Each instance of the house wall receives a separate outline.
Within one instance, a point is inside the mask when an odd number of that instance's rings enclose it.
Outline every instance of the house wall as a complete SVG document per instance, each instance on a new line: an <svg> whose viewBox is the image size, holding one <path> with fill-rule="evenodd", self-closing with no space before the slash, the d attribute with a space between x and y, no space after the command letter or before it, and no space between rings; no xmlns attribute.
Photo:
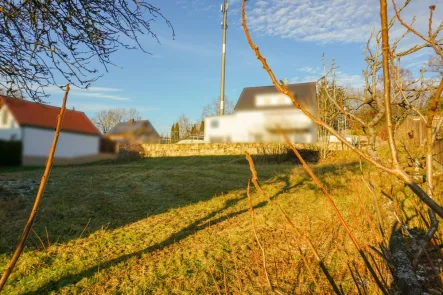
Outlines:
<svg viewBox="0 0 443 295"><path fill-rule="evenodd" d="M205 118L205 142L283 142L284 140L278 131L278 126L284 130L292 142L299 143L311 143L316 142L317 132L315 124L299 110L296 109L292 110L278 110L256 111L243 111L227 116L209 117Z"/></svg>
<svg viewBox="0 0 443 295"><path fill-rule="evenodd" d="M59 136L58 142L55 154L55 158L69 158L99 154L99 136L93 135L80 134L65 132L61 132ZM41 157L46 159L49 153L54 137L54 131L52 130L42 129L30 127L23 127L23 151L24 163L26 157Z"/></svg>
<svg viewBox="0 0 443 295"><path fill-rule="evenodd" d="M19 124L17 123L12 115L8 109L5 105L4 106L0 108L0 140L9 140L13 139L20 140L21 138L21 130Z"/></svg>

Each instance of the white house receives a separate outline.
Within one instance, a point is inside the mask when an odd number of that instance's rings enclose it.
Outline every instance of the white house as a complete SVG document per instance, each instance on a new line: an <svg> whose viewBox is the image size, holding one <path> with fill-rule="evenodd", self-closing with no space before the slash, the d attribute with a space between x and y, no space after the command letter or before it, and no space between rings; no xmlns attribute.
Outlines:
<svg viewBox="0 0 443 295"><path fill-rule="evenodd" d="M45 163L52 144L60 108L29 101L0 96L0 140L6 141L17 140L22 142L22 165L41 165ZM69 160L81 157L96 155L99 154L101 133L83 112L70 110L66 110L55 154L55 162L69 162Z"/></svg>
<svg viewBox="0 0 443 295"><path fill-rule="evenodd" d="M284 140L280 132L283 131L293 143L314 143L317 139L317 127L311 120L293 105L290 98L278 92L274 86L265 86L263 87L254 87L244 88L237 102L232 115L209 117L205 118L205 142L283 142ZM316 87L315 82L292 84L287 85L290 90L300 104L315 116L317 116Z"/></svg>

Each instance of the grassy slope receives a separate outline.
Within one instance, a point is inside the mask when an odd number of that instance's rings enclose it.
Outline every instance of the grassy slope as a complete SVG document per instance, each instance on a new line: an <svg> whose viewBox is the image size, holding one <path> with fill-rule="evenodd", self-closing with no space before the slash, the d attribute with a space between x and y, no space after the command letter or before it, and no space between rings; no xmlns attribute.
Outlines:
<svg viewBox="0 0 443 295"><path fill-rule="evenodd" d="M181 158L148 159L126 164L106 164L54 168L43 202L26 250L19 262L5 290L5 294L79 293L86 294L212 294L223 293L254 294L268 291L262 266L261 254L251 234L252 229L245 189L249 174L247 162L237 157ZM347 289L352 283L345 263L356 261L355 252L322 196L303 170L290 164L256 163L265 191L287 211L301 230L310 236L335 277ZM311 289L315 293L313 278L308 274L300 253L305 253L323 292L328 293L329 288L312 260L312 256L301 243L302 252L297 249L298 243L275 209L265 203L260 195L253 193L253 201L257 222L257 233L266 247L269 274L274 285L287 292L305 293ZM372 200L356 177L359 170L358 163L350 161L340 165L316 165L314 169L325 182L363 245L375 242L377 234L369 224L374 221L375 215ZM1 273L20 234L32 204L31 197L0 201L0 271ZM0 177L8 179L27 178L40 179L42 171L37 169L22 171L0 171Z"/></svg>

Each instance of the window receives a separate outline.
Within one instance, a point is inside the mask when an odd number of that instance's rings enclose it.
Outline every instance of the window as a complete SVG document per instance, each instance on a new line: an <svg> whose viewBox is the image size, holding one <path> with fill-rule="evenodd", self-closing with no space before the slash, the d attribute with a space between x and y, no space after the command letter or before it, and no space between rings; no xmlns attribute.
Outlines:
<svg viewBox="0 0 443 295"><path fill-rule="evenodd" d="M17 138L17 134L12 134L10 139L11 141L15 141Z"/></svg>
<svg viewBox="0 0 443 295"><path fill-rule="evenodd" d="M5 125L7 124L8 120L8 113L5 109L1 114L2 114L2 124Z"/></svg>
<svg viewBox="0 0 443 295"><path fill-rule="evenodd" d="M257 95L255 98L255 104L257 107L276 106L288 105L292 105L292 102L290 98L285 95L281 94L260 94L262 95Z"/></svg>
<svg viewBox="0 0 443 295"><path fill-rule="evenodd" d="M212 121L211 122L211 128L218 128L219 126L219 121L218 120L214 120Z"/></svg>

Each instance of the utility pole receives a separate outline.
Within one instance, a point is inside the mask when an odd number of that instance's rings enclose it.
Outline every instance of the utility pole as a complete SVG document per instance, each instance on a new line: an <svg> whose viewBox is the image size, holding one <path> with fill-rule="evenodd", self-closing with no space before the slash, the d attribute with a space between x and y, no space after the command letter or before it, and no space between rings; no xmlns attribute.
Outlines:
<svg viewBox="0 0 443 295"><path fill-rule="evenodd" d="M223 14L222 31L223 29L222 38L222 54L221 75L221 79L220 98L220 116L224 115L224 101L225 79L225 68L226 46L226 31L228 26L227 23L227 19L228 1L224 0L224 2L221 6L221 11Z"/></svg>

